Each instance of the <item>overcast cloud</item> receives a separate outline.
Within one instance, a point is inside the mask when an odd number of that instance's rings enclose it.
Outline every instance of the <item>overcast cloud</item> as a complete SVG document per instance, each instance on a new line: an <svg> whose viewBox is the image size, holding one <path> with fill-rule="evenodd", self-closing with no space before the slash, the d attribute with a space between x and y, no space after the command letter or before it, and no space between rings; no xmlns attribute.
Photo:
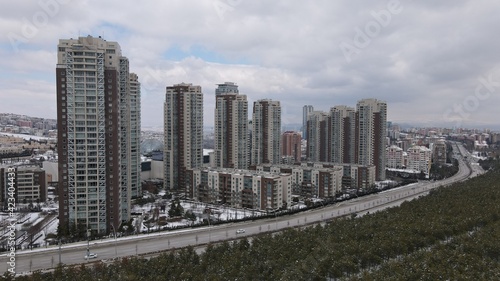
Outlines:
<svg viewBox="0 0 500 281"><path fill-rule="evenodd" d="M142 84L142 125L162 127L165 86L183 82L201 85L204 93L204 126L213 126L215 84L231 81L239 85L240 93L246 94L250 102L266 98L282 101L282 124L301 123L303 105L310 104L320 111L338 105L354 106L360 98L377 98L388 102L388 120L399 123L433 126L455 126L500 128L497 121L500 102L500 39L497 29L500 25L500 3L495 0L473 1L462 0L424 1L360 1L235 0L103 1L52 0L30 1L9 0L2 2L0 22L0 111L49 118L56 118L55 73L58 39L92 35L119 42L123 53L130 60L131 72L137 73Z"/></svg>

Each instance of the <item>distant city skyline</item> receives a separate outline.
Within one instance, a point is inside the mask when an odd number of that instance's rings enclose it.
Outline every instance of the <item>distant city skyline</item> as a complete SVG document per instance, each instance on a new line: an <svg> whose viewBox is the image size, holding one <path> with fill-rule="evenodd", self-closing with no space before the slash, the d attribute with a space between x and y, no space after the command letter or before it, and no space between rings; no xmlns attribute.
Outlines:
<svg viewBox="0 0 500 281"><path fill-rule="evenodd" d="M500 67L498 55L500 40L492 27L500 25L500 6L495 0L475 1L376 1L368 3L323 1L319 2L261 1L193 0L181 1L150 1L136 5L127 5L115 0L100 1L98 8L84 1L51 1L29 2L6 0L2 13L0 53L4 59L0 63L0 111L50 118L57 118L53 65L57 60L57 49L52 45L58 38L74 38L90 35L121 43L142 87L142 127L162 127L162 105L166 86L185 82L201 86L206 93L212 93L220 82L229 81L237 83L240 93L247 96L249 104L261 99L281 100L282 124L302 124L302 106L311 104L315 110L328 111L332 106L353 104L363 98L377 98L391 104L387 119L397 123L419 126L500 128L495 116L500 99ZM215 95L207 95L204 101L204 123L206 127L214 125Z"/></svg>

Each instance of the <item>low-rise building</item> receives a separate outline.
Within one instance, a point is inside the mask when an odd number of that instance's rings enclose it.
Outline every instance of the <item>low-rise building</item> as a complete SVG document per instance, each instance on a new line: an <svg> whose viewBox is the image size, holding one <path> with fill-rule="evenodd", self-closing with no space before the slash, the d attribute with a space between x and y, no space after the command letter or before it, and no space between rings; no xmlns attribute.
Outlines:
<svg viewBox="0 0 500 281"><path fill-rule="evenodd" d="M387 168L397 169L401 169L403 166L403 149L395 145L392 145L386 149L387 163Z"/></svg>
<svg viewBox="0 0 500 281"><path fill-rule="evenodd" d="M334 196L343 189L365 189L374 186L376 177L376 169L374 165L364 165L344 163L342 164L337 163L315 162L301 162L303 163L292 165L271 165L265 164L254 167L258 171L265 171L277 173L291 173L293 190L294 194L310 197L315 197L322 198Z"/></svg>
<svg viewBox="0 0 500 281"><path fill-rule="evenodd" d="M413 146L407 151L408 157L407 169L420 171L428 175L430 171L431 163L431 154L432 156L431 150L426 147L422 146L417 146Z"/></svg>
<svg viewBox="0 0 500 281"><path fill-rule="evenodd" d="M13 193L14 197L18 203L42 202L46 200L46 193L47 195L46 184L45 171L37 166L15 166L14 170L7 168L0 168L1 177L2 199L5 203L5 199L9 193L9 182L13 174L14 182L14 187L15 189Z"/></svg>
<svg viewBox="0 0 500 281"><path fill-rule="evenodd" d="M195 200L207 203L215 203L228 204L233 207L242 208L247 208L263 210L274 210L290 206L291 202L292 187L291 174L282 173L278 174L274 173L245 170L222 168L210 168L206 167L187 170L187 183L188 193L191 198Z"/></svg>

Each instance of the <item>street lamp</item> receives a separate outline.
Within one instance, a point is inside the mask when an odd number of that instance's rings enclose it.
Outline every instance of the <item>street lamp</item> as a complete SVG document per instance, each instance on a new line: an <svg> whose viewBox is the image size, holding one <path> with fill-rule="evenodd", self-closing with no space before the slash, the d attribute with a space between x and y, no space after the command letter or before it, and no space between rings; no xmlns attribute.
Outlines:
<svg viewBox="0 0 500 281"><path fill-rule="evenodd" d="M59 237L58 241L59 251L59 264L61 264L61 241Z"/></svg>
<svg viewBox="0 0 500 281"><path fill-rule="evenodd" d="M90 240L90 234L91 230L89 227L87 230L87 253L86 257L87 261L88 261L90 254L89 244Z"/></svg>
<svg viewBox="0 0 500 281"><path fill-rule="evenodd" d="M277 213L276 212L278 211L274 210L275 220L275 231L277 231L278 230L277 225Z"/></svg>
<svg viewBox="0 0 500 281"><path fill-rule="evenodd" d="M111 228L113 229L114 237L115 254L115 259L117 256L117 239L116 232L115 228L113 224L110 224Z"/></svg>

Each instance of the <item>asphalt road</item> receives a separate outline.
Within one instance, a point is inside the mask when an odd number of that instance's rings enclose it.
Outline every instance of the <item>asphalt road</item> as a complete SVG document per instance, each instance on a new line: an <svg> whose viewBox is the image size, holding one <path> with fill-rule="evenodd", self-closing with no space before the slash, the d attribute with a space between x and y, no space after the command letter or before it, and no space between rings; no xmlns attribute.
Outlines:
<svg viewBox="0 0 500 281"><path fill-rule="evenodd" d="M317 209L303 212L290 216L285 216L240 223L234 223L208 227L125 237L116 240L112 239L96 240L89 243L90 252L97 253L97 258L89 260L84 259L87 251L87 243L83 242L63 245L60 250L58 246L53 246L31 250L17 251L16 256L16 274L37 270L54 268L60 261L66 265L93 262L101 260L106 262L118 257L139 255L176 248L181 248L189 245L198 246L211 242L229 240L246 236L252 236L260 233L271 232L290 227L297 227L329 220L338 217L355 213L360 215L398 205L405 201L427 194L429 190L444 185L463 180L476 173L470 170L471 165L466 163L463 157L459 157L459 172L454 176L444 180L435 182L425 181L354 199ZM7 257L4 253L0 258L0 272L8 271L9 266L7 262ZM236 234L237 229L244 229L246 233ZM460 148L461 154L465 152Z"/></svg>

